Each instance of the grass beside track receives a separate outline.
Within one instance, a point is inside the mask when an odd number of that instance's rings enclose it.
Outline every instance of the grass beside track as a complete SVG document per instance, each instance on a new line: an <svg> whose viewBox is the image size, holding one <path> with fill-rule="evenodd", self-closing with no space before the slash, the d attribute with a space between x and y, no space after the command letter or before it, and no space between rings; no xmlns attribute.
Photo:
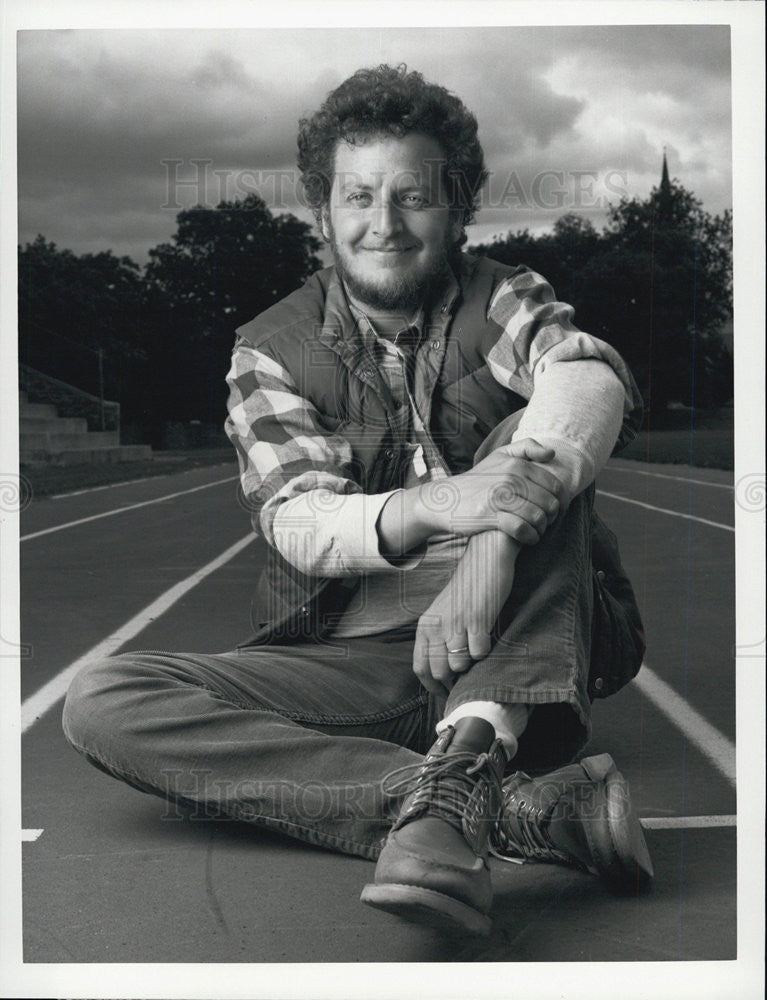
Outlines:
<svg viewBox="0 0 767 1000"><path fill-rule="evenodd" d="M719 410L711 411L684 409L670 410L662 415L662 426L656 426L649 430L642 430L635 441L620 454L621 458L664 464L681 464L697 467L730 470L734 469L734 416L732 407L724 407Z"/></svg>
<svg viewBox="0 0 767 1000"><path fill-rule="evenodd" d="M620 453L620 458L665 464L682 464L696 467L732 470L734 465L733 409L724 409L713 413L685 411L672 411L664 416L664 429L641 430L635 441ZM22 466L21 471L33 496L42 497L147 477L165 475L194 468L228 463L234 475L238 470L233 449L229 445L212 448L155 452L153 459L138 462L60 467Z"/></svg>
<svg viewBox="0 0 767 1000"><path fill-rule="evenodd" d="M734 439L732 430L724 428L700 428L693 432L677 430L642 431L634 442L621 452L619 457L653 463L670 464L681 464L697 467L730 470L734 469Z"/></svg>

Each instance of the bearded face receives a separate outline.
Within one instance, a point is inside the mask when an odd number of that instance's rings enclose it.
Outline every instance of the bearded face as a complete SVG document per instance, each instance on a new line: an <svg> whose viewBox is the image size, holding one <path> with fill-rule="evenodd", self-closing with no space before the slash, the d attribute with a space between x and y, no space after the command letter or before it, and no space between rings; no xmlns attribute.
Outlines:
<svg viewBox="0 0 767 1000"><path fill-rule="evenodd" d="M448 206L441 179L444 154L435 140L418 132L400 138L387 135L373 136L353 145L341 141L336 151L334 179L323 225L324 234L330 243L336 267L350 293L360 304L382 312L408 314L422 302L431 282L444 270L451 248L460 236L460 223Z"/></svg>

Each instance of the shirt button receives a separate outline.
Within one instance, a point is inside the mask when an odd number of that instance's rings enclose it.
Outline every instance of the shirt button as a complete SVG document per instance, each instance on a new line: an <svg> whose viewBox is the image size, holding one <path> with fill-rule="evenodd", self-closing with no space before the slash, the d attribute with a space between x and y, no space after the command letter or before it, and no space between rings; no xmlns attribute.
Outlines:
<svg viewBox="0 0 767 1000"><path fill-rule="evenodd" d="M309 615L309 610L306 606L302 606L300 609L300 613L305 616Z"/></svg>
<svg viewBox="0 0 767 1000"><path fill-rule="evenodd" d="M374 373L373 368L366 368L361 370L360 377L364 379L372 378Z"/></svg>
<svg viewBox="0 0 767 1000"><path fill-rule="evenodd" d="M440 340L435 340L431 342L431 347L433 350L437 350L440 348L441 344Z"/></svg>
<svg viewBox="0 0 767 1000"><path fill-rule="evenodd" d="M600 570L598 571L597 572L597 577L600 582L604 582L606 575L604 571Z"/></svg>
<svg viewBox="0 0 767 1000"><path fill-rule="evenodd" d="M390 448L388 448L385 452L385 457L388 461L392 461L394 458L394 454L395 456L394 450Z"/></svg>
<svg viewBox="0 0 767 1000"><path fill-rule="evenodd" d="M604 679L600 677L594 681L594 687L596 691L601 691L604 686Z"/></svg>

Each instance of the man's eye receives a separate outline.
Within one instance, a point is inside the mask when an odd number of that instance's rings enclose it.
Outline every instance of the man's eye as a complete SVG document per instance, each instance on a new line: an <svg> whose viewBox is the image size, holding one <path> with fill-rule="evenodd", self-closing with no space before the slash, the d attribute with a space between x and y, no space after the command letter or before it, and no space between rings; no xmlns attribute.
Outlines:
<svg viewBox="0 0 767 1000"><path fill-rule="evenodd" d="M429 203L428 198L420 194L412 193L403 195L400 199L401 204L409 208L418 208L427 206Z"/></svg>
<svg viewBox="0 0 767 1000"><path fill-rule="evenodd" d="M370 195L365 192L352 192L347 197L347 202L358 206L362 205L366 205L370 203Z"/></svg>

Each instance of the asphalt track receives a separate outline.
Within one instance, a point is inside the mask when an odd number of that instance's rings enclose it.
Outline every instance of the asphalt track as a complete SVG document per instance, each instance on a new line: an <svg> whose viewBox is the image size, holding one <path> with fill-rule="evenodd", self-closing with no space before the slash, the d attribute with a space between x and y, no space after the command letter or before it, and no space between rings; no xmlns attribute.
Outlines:
<svg viewBox="0 0 767 1000"><path fill-rule="evenodd" d="M494 863L494 932L481 942L447 940L359 904L359 890L372 874L372 864L286 840L241 823L204 821L175 811L95 770L69 748L60 732L61 699L73 668L96 649L227 649L248 633L248 595L262 555L259 542L248 542L248 515L237 503L233 463L35 502L22 514L22 640L30 648L22 663L24 959L26 963L547 962L726 960L736 958L734 499L731 473L613 460L598 481L598 510L619 535L624 561L636 587L649 638L645 671L622 693L596 705L590 753L610 751L629 780L655 863L656 879L650 892L638 898L615 897L590 876L554 865Z"/></svg>

